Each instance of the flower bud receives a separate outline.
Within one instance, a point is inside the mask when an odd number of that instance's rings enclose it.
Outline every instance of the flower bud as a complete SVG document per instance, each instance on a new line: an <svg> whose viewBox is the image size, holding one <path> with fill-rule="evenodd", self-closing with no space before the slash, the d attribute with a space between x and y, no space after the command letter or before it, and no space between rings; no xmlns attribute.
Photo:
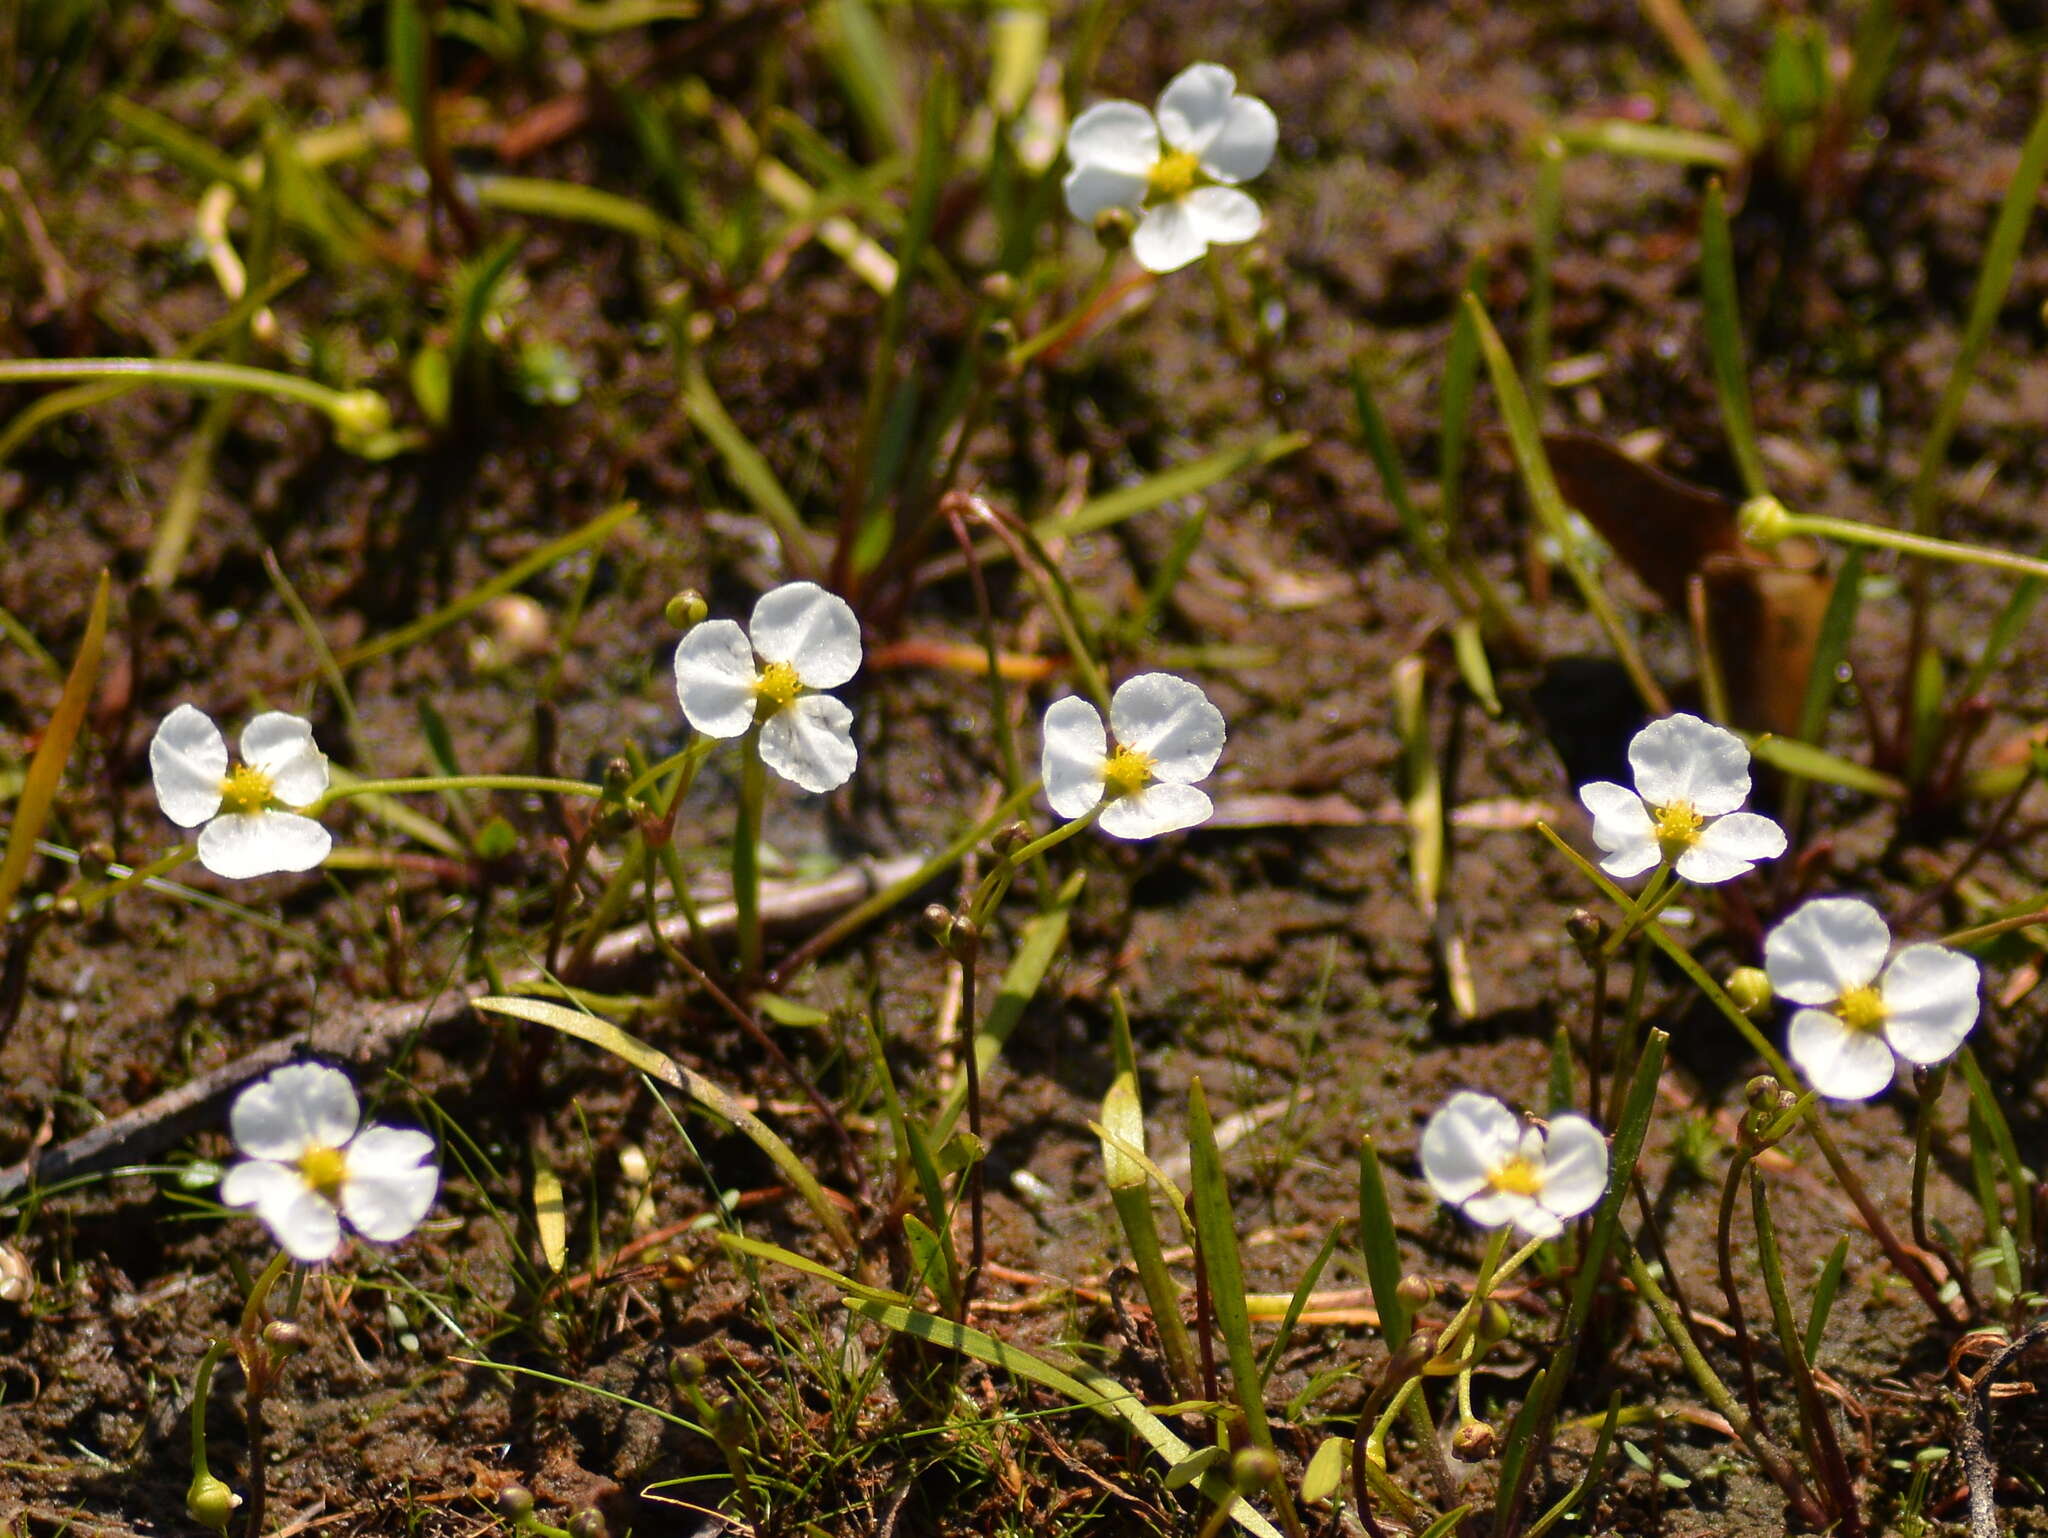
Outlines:
<svg viewBox="0 0 2048 1538"><path fill-rule="evenodd" d="M1763 1017L1771 1009L1774 992L1768 975L1760 968L1744 966L1734 969L1727 977L1725 987L1731 998L1745 1015L1754 1019Z"/></svg>
<svg viewBox="0 0 2048 1538"><path fill-rule="evenodd" d="M624 757L614 757L605 764L602 780L602 804L612 807L623 806L633 778L632 767Z"/></svg>
<svg viewBox="0 0 2048 1538"><path fill-rule="evenodd" d="M276 1356L283 1357L294 1355L304 1350L309 1342L303 1327L295 1322L284 1320L274 1320L265 1325L262 1332L262 1338L265 1344Z"/></svg>
<svg viewBox="0 0 2048 1538"><path fill-rule="evenodd" d="M1136 219L1130 211L1122 207L1113 206L1105 209L1097 215L1093 223L1095 238L1108 251L1120 251L1128 247L1136 230Z"/></svg>
<svg viewBox="0 0 2048 1538"><path fill-rule="evenodd" d="M1252 1446L1241 1449L1232 1457L1230 1478L1233 1486L1241 1495L1250 1495L1268 1487L1280 1472L1280 1464L1276 1455L1269 1449Z"/></svg>
<svg viewBox="0 0 2048 1538"><path fill-rule="evenodd" d="M1033 840L1033 831L1029 824L1019 821L1008 825L997 833L991 841L991 847L998 857L1009 859Z"/></svg>
<svg viewBox="0 0 2048 1538"><path fill-rule="evenodd" d="M1489 1347L1506 1337L1512 1326L1511 1317L1504 1305L1493 1299L1488 1299L1479 1312L1478 1337L1482 1348Z"/></svg>
<svg viewBox="0 0 2048 1538"><path fill-rule="evenodd" d="M602 1513L594 1507L586 1507L575 1513L566 1524L570 1538L606 1538L608 1527Z"/></svg>
<svg viewBox="0 0 2048 1538"><path fill-rule="evenodd" d="M1499 1435L1491 1425L1480 1421L1469 1421L1459 1426L1452 1439L1452 1453L1459 1461L1470 1463L1484 1461L1493 1457L1499 1448Z"/></svg>
<svg viewBox="0 0 2048 1538"><path fill-rule="evenodd" d="M531 1491L519 1484L511 1484L501 1488L496 1497L496 1506L499 1514L516 1524L523 1524L532 1516L535 1506L535 1499Z"/></svg>
<svg viewBox="0 0 2048 1538"><path fill-rule="evenodd" d="M680 1383L694 1385L702 1382L707 1375L708 1367L703 1357L695 1352L683 1352L671 1359L669 1371L672 1377Z"/></svg>
<svg viewBox="0 0 2048 1538"><path fill-rule="evenodd" d="M1765 495L1751 498L1742 505L1737 519L1741 536L1752 545L1768 549L1789 538L1793 531L1793 516L1777 497Z"/></svg>
<svg viewBox="0 0 2048 1538"><path fill-rule="evenodd" d="M682 591L668 600L664 612L667 623L676 629L687 630L702 622L708 616L708 604L701 594L693 589Z"/></svg>
<svg viewBox="0 0 2048 1538"><path fill-rule="evenodd" d="M34 1281L32 1269L26 1257L12 1245L0 1244L0 1301L17 1304L26 1302L34 1293Z"/></svg>
<svg viewBox="0 0 2048 1538"><path fill-rule="evenodd" d="M1763 1113L1772 1113L1777 1109L1782 1087L1774 1075L1762 1074L1752 1078L1745 1087L1745 1100L1751 1110Z"/></svg>
<svg viewBox="0 0 2048 1538"><path fill-rule="evenodd" d="M1567 932L1583 958L1590 961L1609 936L1609 927L1604 919L1584 908L1574 911L1566 921Z"/></svg>
<svg viewBox="0 0 2048 1538"><path fill-rule="evenodd" d="M370 388L345 393L336 400L329 411L338 436L345 446L355 449L374 438L390 431L392 420L389 405L380 394Z"/></svg>
<svg viewBox="0 0 2048 1538"><path fill-rule="evenodd" d="M989 274L982 279L979 286L981 295L984 301L998 310L1009 310L1016 305L1019 295L1018 283L1012 274L998 271Z"/></svg>
<svg viewBox="0 0 2048 1538"><path fill-rule="evenodd" d="M1396 1296L1413 1311L1427 1306L1434 1300L1435 1292L1433 1284L1425 1277L1413 1273L1402 1276L1396 1288Z"/></svg>
<svg viewBox="0 0 2048 1538"><path fill-rule="evenodd" d="M622 1179L631 1186L645 1186L650 1180L650 1165L645 1151L636 1144L627 1144L621 1148L618 1154L618 1163Z"/></svg>
<svg viewBox="0 0 2048 1538"><path fill-rule="evenodd" d="M187 1517L201 1526L217 1532L225 1532L233 1512L241 1503L241 1498L222 1481L207 1472L197 1472L188 1488L186 1503Z"/></svg>

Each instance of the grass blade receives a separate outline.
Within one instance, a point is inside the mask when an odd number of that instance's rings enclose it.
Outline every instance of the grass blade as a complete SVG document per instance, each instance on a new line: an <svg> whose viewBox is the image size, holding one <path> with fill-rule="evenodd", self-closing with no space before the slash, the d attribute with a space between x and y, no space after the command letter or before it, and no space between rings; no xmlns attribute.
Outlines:
<svg viewBox="0 0 2048 1538"><path fill-rule="evenodd" d="M104 649L110 601L110 576L101 571L86 628L62 692L31 761L15 809L4 858L0 860L0 923L4 919L23 883L54 801L97 682Z"/></svg>
<svg viewBox="0 0 2048 1538"><path fill-rule="evenodd" d="M1767 478L1757 439L1747 375L1729 221L1721 182L1717 179L1708 183L1701 233L1701 273L1708 347L1724 426L1747 496L1756 497L1768 494Z"/></svg>

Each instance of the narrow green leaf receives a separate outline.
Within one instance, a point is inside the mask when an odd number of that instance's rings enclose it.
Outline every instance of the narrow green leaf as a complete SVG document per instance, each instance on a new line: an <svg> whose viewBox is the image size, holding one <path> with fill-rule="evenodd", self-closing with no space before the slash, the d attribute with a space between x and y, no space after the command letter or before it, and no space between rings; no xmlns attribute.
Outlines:
<svg viewBox="0 0 2048 1538"><path fill-rule="evenodd" d="M43 731L16 802L4 858L0 860L0 924L4 921L28 873L38 840L45 827L97 683L104 647L110 603L110 576L103 569L98 580L85 631L56 707Z"/></svg>
<svg viewBox="0 0 2048 1538"><path fill-rule="evenodd" d="M1617 119L1571 119L1557 126L1557 138L1574 153L1600 152L1684 166L1695 166L1731 173L1741 170L1748 159L1739 145L1722 135Z"/></svg>
<svg viewBox="0 0 2048 1538"><path fill-rule="evenodd" d="M2009 1122L1971 1049L1965 1045L1956 1058L1972 1101L1985 1123L2015 1200L2014 1229L2021 1247L2030 1252L2034 1249L2033 1195L2035 1179L2022 1160Z"/></svg>
<svg viewBox="0 0 2048 1538"><path fill-rule="evenodd" d="M1541 1538L1553 1527L1572 1513L1588 1494L1603 1471L1613 1440L1613 1435L1620 1415L1622 1391L1616 1388L1610 1395L1608 1407L1602 1422L1594 1451L1580 1480L1529 1529L1523 1538Z"/></svg>
<svg viewBox="0 0 2048 1538"><path fill-rule="evenodd" d="M1361 1138L1359 1174L1360 1243L1383 1336L1390 1352L1404 1345L1411 1331L1411 1310L1398 1291L1403 1272L1398 1241L1374 1140L1369 1134Z"/></svg>
<svg viewBox="0 0 2048 1538"><path fill-rule="evenodd" d="M1732 241L1724 194L1718 178L1708 183L1701 233L1701 274L1709 352L1724 427L1748 497L1767 495L1768 483L1755 429L1742 336L1742 322L1737 294Z"/></svg>
<svg viewBox="0 0 2048 1538"><path fill-rule="evenodd" d="M1462 591L1452 572L1439 530L1433 528L1413 502L1398 450L1365 375L1362 358L1354 354L1349 368L1354 410L1364 444L1418 563L1445 588L1448 595L1462 603Z"/></svg>
<svg viewBox="0 0 2048 1538"><path fill-rule="evenodd" d="M644 204L618 194L574 183L496 174L477 177L473 185L480 205L501 212L557 219L615 231L687 253L695 247L687 231Z"/></svg>
<svg viewBox="0 0 2048 1538"><path fill-rule="evenodd" d="M533 1192L536 1226L545 1262L550 1272L560 1275L566 1263L566 1217L562 1186L558 1176L537 1145L533 1151Z"/></svg>
<svg viewBox="0 0 2048 1538"><path fill-rule="evenodd" d="M931 1227L913 1213L904 1213L902 1220L902 1229L911 1260L911 1286L914 1294L919 1285L928 1285L943 1311L950 1316L957 1312L958 1293L954 1275L955 1262L951 1245L941 1240Z"/></svg>
<svg viewBox="0 0 2048 1538"><path fill-rule="evenodd" d="M1257 468L1297 452L1311 441L1306 433L1286 432L1221 451L1161 472L1142 481L1089 500L1068 517L1048 519L1032 526L1039 539L1070 538L1103 529L1163 504L1191 496L1244 471Z"/></svg>
<svg viewBox="0 0 2048 1538"><path fill-rule="evenodd" d="M1299 1495L1304 1504L1316 1505L1323 1504L1339 1493L1347 1477L1351 1445L1351 1438L1332 1436L1325 1439L1317 1448L1310 1460L1300 1482Z"/></svg>
<svg viewBox="0 0 2048 1538"><path fill-rule="evenodd" d="M1816 1284L1803 1341L1804 1354L1809 1363L1817 1360L1830 1314L1838 1293L1849 1248L1849 1240L1846 1234L1839 1237L1823 1266Z"/></svg>
<svg viewBox="0 0 2048 1538"><path fill-rule="evenodd" d="M1332 1228L1315 1258L1304 1272L1293 1293L1277 1334L1260 1364L1258 1376L1259 1389L1262 1395L1281 1356L1289 1344L1300 1317L1335 1248L1338 1230Z"/></svg>
<svg viewBox="0 0 2048 1538"><path fill-rule="evenodd" d="M710 444L748 500L775 531L792 566L800 571L811 566L811 540L796 506L761 453L731 419L694 354L683 361L680 404L686 416Z"/></svg>
<svg viewBox="0 0 2048 1538"><path fill-rule="evenodd" d="M1875 769L1831 753L1808 742L1770 734L1760 734L1748 739L1753 757L1798 778L1840 786L1890 800L1903 800L1907 790L1902 782Z"/></svg>
<svg viewBox="0 0 2048 1538"><path fill-rule="evenodd" d="M1818 743L1821 737L1856 620L1866 560L1862 549L1851 548L1837 574L1822 621L1802 706L1800 738L1809 743Z"/></svg>

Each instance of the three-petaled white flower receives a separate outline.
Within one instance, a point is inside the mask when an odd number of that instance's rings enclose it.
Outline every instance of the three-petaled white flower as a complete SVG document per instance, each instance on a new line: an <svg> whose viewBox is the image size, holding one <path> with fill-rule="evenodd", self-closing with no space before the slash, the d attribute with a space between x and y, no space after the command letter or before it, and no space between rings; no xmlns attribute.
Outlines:
<svg viewBox="0 0 2048 1538"><path fill-rule="evenodd" d="M1169 273L1201 257L1209 245L1242 242L1257 236L1263 221L1258 204L1235 185L1258 175L1270 163L1277 143L1277 122L1270 108L1258 98L1236 95L1233 73L1215 64L1194 64L1175 76L1159 97L1156 116L1137 103L1121 99L1099 103L1084 111L1069 128L1065 149L1073 166L1063 183L1068 208L1078 218L1091 223L1107 210L1122 207L1139 217L1131 244L1136 260L1153 273Z"/></svg>
<svg viewBox="0 0 2048 1538"><path fill-rule="evenodd" d="M341 1217L361 1236L390 1244L411 1234L432 1204L440 1172L430 1161L434 1141L423 1131L374 1125L358 1129L359 1105L348 1076L320 1064L295 1064L280 1068L240 1093L229 1112L232 1137L246 1158L230 1169L221 1184L222 1200L229 1206L253 1208L291 1257L307 1264L329 1259L341 1245Z"/></svg>
<svg viewBox="0 0 2048 1538"><path fill-rule="evenodd" d="M1549 1119L1547 1134L1535 1126L1524 1127L1501 1101L1482 1094L1460 1090L1435 1112L1424 1130L1420 1150L1423 1173L1437 1195L1483 1227L1496 1228L1509 1223L1533 1238L1560 1233L1563 1222L1593 1208L1607 1189L1609 1162L1607 1144L1598 1129L1583 1117L1566 1113Z"/></svg>
<svg viewBox="0 0 2048 1538"><path fill-rule="evenodd" d="M1205 822L1213 810L1208 796L1194 786L1215 767L1226 738L1224 718L1197 685L1172 675L1148 672L1126 680L1112 696L1109 729L1116 743L1112 752L1101 715L1085 699L1069 696L1050 705L1043 719L1042 779L1048 801L1056 812L1069 819L1086 816L1104 802L1098 822L1105 832L1126 839L1143 839Z"/></svg>
<svg viewBox="0 0 2048 1538"><path fill-rule="evenodd" d="M1960 1046L1978 1017L1980 968L1973 958L1926 941L1906 946L1886 964L1892 935L1875 907L1853 898L1820 898L1805 903L1767 935L1764 967L1776 993L1799 1007L1787 1034L1789 1053L1814 1087L1829 1098L1865 1100L1890 1086L1894 1054L1921 1066L1946 1060Z"/></svg>
<svg viewBox="0 0 2048 1538"><path fill-rule="evenodd" d="M805 790L823 793L841 785L853 774L858 754L850 732L852 713L842 701L818 691L842 686L855 675L863 658L859 624L848 603L812 582L802 581L777 587L760 597L745 631L732 620L706 620L688 631L676 649L674 664L678 699L692 727L708 736L731 739L759 725L759 754L768 767Z"/></svg>
<svg viewBox="0 0 2048 1538"><path fill-rule="evenodd" d="M1593 838L1605 854L1600 867L1617 878L1638 875L1664 862L1672 863L1679 877L1698 884L1721 883L1750 871L1759 860L1779 857L1787 847L1783 830L1767 816L1738 811L1750 793L1749 750L1738 735L1683 712L1648 724L1632 739L1628 753L1635 780L1635 790L1604 780L1580 787L1580 799L1593 816Z"/></svg>
<svg viewBox="0 0 2048 1538"><path fill-rule="evenodd" d="M179 827L203 826L196 842L200 863L218 875L238 879L313 869L331 851L332 837L319 823L292 810L318 801L329 785L328 760L314 743L308 721L281 711L254 716L240 736L241 763L231 770L226 743L214 721L189 703L178 706L158 727L149 749L153 782L162 811Z"/></svg>

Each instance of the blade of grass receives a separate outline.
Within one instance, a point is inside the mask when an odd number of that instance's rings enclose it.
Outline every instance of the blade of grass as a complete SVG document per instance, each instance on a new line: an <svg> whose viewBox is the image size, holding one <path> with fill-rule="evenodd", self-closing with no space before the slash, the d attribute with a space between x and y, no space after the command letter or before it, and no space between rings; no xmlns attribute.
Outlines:
<svg viewBox="0 0 2048 1538"><path fill-rule="evenodd" d="M1566 148L1577 154L1596 152L1689 167L1700 167L1731 174L1742 170L1749 158L1739 145L1724 136L1654 124L1606 119L1568 119L1557 126L1556 136Z"/></svg>
<svg viewBox="0 0 2048 1538"><path fill-rule="evenodd" d="M729 416L693 351L682 353L680 403L685 415L715 450L738 487L776 533L792 572L802 573L813 569L811 539L798 509L764 457Z"/></svg>
<svg viewBox="0 0 2048 1538"><path fill-rule="evenodd" d="M1817 1359L1829 1317L1838 1293L1849 1248L1847 1234L1840 1236L1823 1266L1817 1281L1802 1342L1805 1359L1810 1363Z"/></svg>
<svg viewBox="0 0 2048 1538"><path fill-rule="evenodd" d="M101 571L83 636L55 709L44 728L15 806L4 857L0 859L0 923L4 920L22 886L49 816L98 680L107 628L110 602L110 575Z"/></svg>
<svg viewBox="0 0 2048 1538"><path fill-rule="evenodd" d="M1725 431L1748 497L1766 496L1769 486L1755 428L1745 360L1730 227L1722 185L1718 177L1708 182L1701 231L1701 277L1710 358Z"/></svg>

